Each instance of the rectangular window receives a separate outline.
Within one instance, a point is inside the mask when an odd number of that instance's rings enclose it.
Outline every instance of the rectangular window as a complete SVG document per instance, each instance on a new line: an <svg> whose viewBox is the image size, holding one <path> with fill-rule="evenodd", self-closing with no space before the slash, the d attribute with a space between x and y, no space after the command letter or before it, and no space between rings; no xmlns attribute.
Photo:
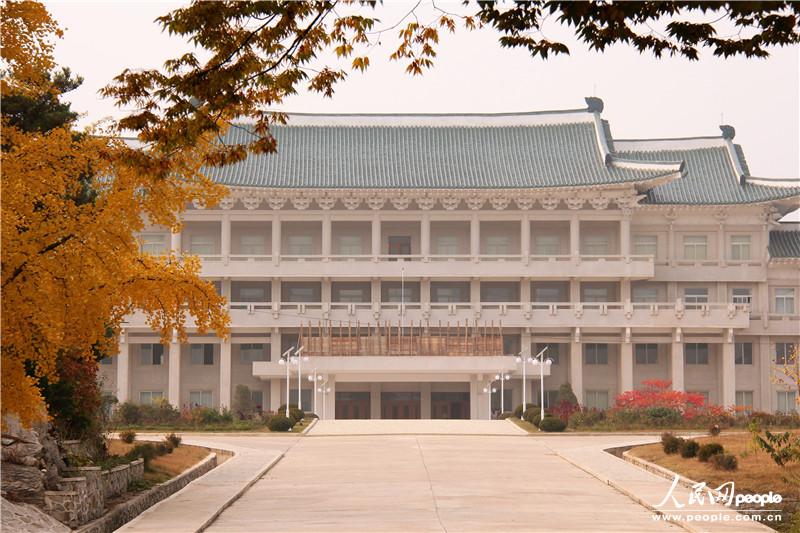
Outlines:
<svg viewBox="0 0 800 533"><path fill-rule="evenodd" d="M703 365L708 365L709 361L709 348L707 343L687 343L685 346L685 356L686 364Z"/></svg>
<svg viewBox="0 0 800 533"><path fill-rule="evenodd" d="M752 301L752 289L748 288L732 288L732 303L742 305L750 305Z"/></svg>
<svg viewBox="0 0 800 533"><path fill-rule="evenodd" d="M191 254L198 255L215 255L215 243L213 235L195 234L190 235L190 246L189 250Z"/></svg>
<svg viewBox="0 0 800 533"><path fill-rule="evenodd" d="M794 391L777 391L777 402L776 411L783 413L791 413L797 411L796 392Z"/></svg>
<svg viewBox="0 0 800 533"><path fill-rule="evenodd" d="M513 282L486 282L481 284L481 302L519 302L518 284Z"/></svg>
<svg viewBox="0 0 800 533"><path fill-rule="evenodd" d="M259 390L255 390L251 389L250 392L252 403L256 408L256 409L261 410L263 407L263 391ZM305 408L305 403L304 406Z"/></svg>
<svg viewBox="0 0 800 533"><path fill-rule="evenodd" d="M609 406L609 394L607 390L599 391L585 390L586 398L586 407L590 409L606 410Z"/></svg>
<svg viewBox="0 0 800 533"><path fill-rule="evenodd" d="M637 365L653 365L658 364L658 344L635 344L635 361Z"/></svg>
<svg viewBox="0 0 800 533"><path fill-rule="evenodd" d="M657 303L659 299L658 287L646 286L634 286L632 290L632 301L635 303Z"/></svg>
<svg viewBox="0 0 800 533"><path fill-rule="evenodd" d="M538 303L553 303L566 302L568 299L564 287L551 285L550 286L544 285L534 285L534 301Z"/></svg>
<svg viewBox="0 0 800 533"><path fill-rule="evenodd" d="M296 255L300 256L305 255L313 255L313 239L311 235L289 235L287 241L287 255Z"/></svg>
<svg viewBox="0 0 800 533"><path fill-rule="evenodd" d="M111 365L113 364L113 360L112 357L105 357L101 359L99 363L102 365Z"/></svg>
<svg viewBox="0 0 800 533"><path fill-rule="evenodd" d="M688 260L706 260L708 257L708 251L707 236L703 235L687 235L683 237L684 253L684 258Z"/></svg>
<svg viewBox="0 0 800 533"><path fill-rule="evenodd" d="M449 235L441 235L436 237L435 248L435 255L456 255L460 254L460 241L457 236Z"/></svg>
<svg viewBox="0 0 800 533"><path fill-rule="evenodd" d="M431 282L431 302L436 303L464 303L469 302L470 298L469 291L469 284L465 282Z"/></svg>
<svg viewBox="0 0 800 533"><path fill-rule="evenodd" d="M167 253L166 235L162 234L144 234L140 236L140 246L143 253L154 255L163 255Z"/></svg>
<svg viewBox="0 0 800 533"><path fill-rule="evenodd" d="M420 301L420 286L419 282L405 282L381 281L381 301L388 303L416 303Z"/></svg>
<svg viewBox="0 0 800 533"><path fill-rule="evenodd" d="M321 287L301 284L290 284L288 283L283 286L284 295L283 301L290 303L306 303L319 302Z"/></svg>
<svg viewBox="0 0 800 533"><path fill-rule="evenodd" d="M603 344L589 343L584 345L584 362L588 365L608 365L608 344Z"/></svg>
<svg viewBox="0 0 800 533"><path fill-rule="evenodd" d="M164 346L160 344L142 344L140 347L140 365L159 365L163 364Z"/></svg>
<svg viewBox="0 0 800 533"><path fill-rule="evenodd" d="M534 235L534 249L536 255L561 255L561 240L559 235Z"/></svg>
<svg viewBox="0 0 800 533"><path fill-rule="evenodd" d="M583 241L583 253L587 255L608 255L610 248L609 237L606 235L585 235Z"/></svg>
<svg viewBox="0 0 800 533"><path fill-rule="evenodd" d="M735 396L736 407L741 409L745 412L751 412L753 408L753 391L736 391Z"/></svg>
<svg viewBox="0 0 800 533"><path fill-rule="evenodd" d="M164 397L163 395L163 391L140 391L139 396L139 403L142 405L155 405L160 404Z"/></svg>
<svg viewBox="0 0 800 533"><path fill-rule="evenodd" d="M192 344L190 348L191 360L192 365L214 365L214 344Z"/></svg>
<svg viewBox="0 0 800 533"><path fill-rule="evenodd" d="M240 352L240 362L244 364L249 364L255 362L268 360L267 353L264 344L257 343L259 344L242 344L239 346Z"/></svg>
<svg viewBox="0 0 800 533"><path fill-rule="evenodd" d="M748 260L752 257L750 253L751 247L751 240L750 235L733 235L731 238L731 260Z"/></svg>
<svg viewBox="0 0 800 533"><path fill-rule="evenodd" d="M361 237L357 235L342 235L339 240L339 255L360 255L364 254L364 251Z"/></svg>
<svg viewBox="0 0 800 533"><path fill-rule="evenodd" d="M583 287L583 295L582 302L609 302L610 300L609 291L608 287Z"/></svg>
<svg viewBox="0 0 800 533"><path fill-rule="evenodd" d="M239 297L236 301L245 302L263 302L267 301L265 287L246 286L240 288L238 292Z"/></svg>
<svg viewBox="0 0 800 533"><path fill-rule="evenodd" d="M559 365L560 355L559 344L555 343L537 343L536 346L535 351L531 356L535 356L539 353L547 346L547 350L544 354L544 359L551 359L553 365Z"/></svg>
<svg viewBox="0 0 800 533"><path fill-rule="evenodd" d="M559 390L544 390L544 407L546 408L555 407L558 402L558 396ZM537 395L535 399L537 404L539 400L539 395Z"/></svg>
<svg viewBox="0 0 800 533"><path fill-rule="evenodd" d="M735 364L740 365L752 365L753 363L752 343L737 342L735 345Z"/></svg>
<svg viewBox="0 0 800 533"><path fill-rule="evenodd" d="M776 348L775 352L776 356L775 360L776 364L784 365L796 363L796 359L793 355L795 347L793 343L778 342L775 346Z"/></svg>
<svg viewBox="0 0 800 533"><path fill-rule="evenodd" d="M509 236L505 235L490 235L486 237L485 246L485 253L488 255L507 255L511 253L511 240Z"/></svg>
<svg viewBox="0 0 800 533"><path fill-rule="evenodd" d="M655 256L657 255L658 241L658 237L655 235L634 235L633 252L636 255L646 255Z"/></svg>
<svg viewBox="0 0 800 533"><path fill-rule="evenodd" d="M689 308L708 303L709 299L708 292L708 288L688 287L684 289L684 302Z"/></svg>
<svg viewBox="0 0 800 533"><path fill-rule="evenodd" d="M795 313L795 288L775 288L775 314L785 314L790 315Z"/></svg>
<svg viewBox="0 0 800 533"><path fill-rule="evenodd" d="M210 390L196 390L194 391L190 391L189 396L190 405L192 408L197 407L201 407L212 408L213 404L212 391Z"/></svg>
<svg viewBox="0 0 800 533"><path fill-rule="evenodd" d="M243 255L267 255L265 236L260 234L242 234L240 237L239 253Z"/></svg>

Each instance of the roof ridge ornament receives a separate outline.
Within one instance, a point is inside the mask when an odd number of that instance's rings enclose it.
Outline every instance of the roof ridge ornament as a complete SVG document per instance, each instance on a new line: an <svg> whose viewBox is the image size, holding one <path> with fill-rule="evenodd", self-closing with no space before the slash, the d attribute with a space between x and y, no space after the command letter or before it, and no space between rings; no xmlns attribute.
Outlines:
<svg viewBox="0 0 800 533"><path fill-rule="evenodd" d="M602 113L604 108L604 104L603 100L597 97L591 96L593 97L584 97L587 104L587 111L590 113Z"/></svg>
<svg viewBox="0 0 800 533"><path fill-rule="evenodd" d="M720 125L719 128L721 130L722 138L730 140L735 137L735 127L728 125Z"/></svg>

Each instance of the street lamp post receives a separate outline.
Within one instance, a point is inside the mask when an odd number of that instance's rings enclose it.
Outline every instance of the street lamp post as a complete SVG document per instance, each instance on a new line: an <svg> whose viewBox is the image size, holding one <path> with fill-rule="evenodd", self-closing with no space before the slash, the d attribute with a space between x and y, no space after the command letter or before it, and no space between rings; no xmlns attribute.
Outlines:
<svg viewBox="0 0 800 533"><path fill-rule="evenodd" d="M301 354L305 347L301 345L295 352L295 357L297 361L298 369L298 409L302 410L302 361L308 361L308 357L306 356L301 357L300 353ZM287 414L288 412L288 402L287 404Z"/></svg>
<svg viewBox="0 0 800 533"><path fill-rule="evenodd" d="M527 386L526 367L528 363L536 364L536 360L541 358L548 348L546 345L536 356L530 356L526 358L524 356L525 349L519 352L518 356L516 358L516 363L522 363L523 377L523 393L522 397L523 413L527 408ZM543 398L543 391L542 396Z"/></svg>
<svg viewBox="0 0 800 533"><path fill-rule="evenodd" d="M314 393L313 394L313 409L315 414L318 414L317 405L317 390L318 392L317 382L321 380L322 376L318 375L315 368L312 373L307 376L308 381L312 383Z"/></svg>
<svg viewBox="0 0 800 533"><path fill-rule="evenodd" d="M548 346L545 346L533 359L533 364L539 366L540 372L540 419L544 419L544 370L545 366L549 368L553 362L551 358L544 359L544 353L548 350Z"/></svg>
<svg viewBox="0 0 800 533"><path fill-rule="evenodd" d="M291 358L291 352L296 349L293 345L282 354L278 364L284 365L286 368L286 407L285 414L288 418L289 413L290 391L290 369L289 367L292 361Z"/></svg>
<svg viewBox="0 0 800 533"><path fill-rule="evenodd" d="M495 381L500 381L501 385L501 413L504 406L504 382L510 380L510 375L501 373L495 375L493 380L483 389L484 393L488 393L489 397L489 408L490 420L491 418L491 395L497 392L496 388L492 386Z"/></svg>

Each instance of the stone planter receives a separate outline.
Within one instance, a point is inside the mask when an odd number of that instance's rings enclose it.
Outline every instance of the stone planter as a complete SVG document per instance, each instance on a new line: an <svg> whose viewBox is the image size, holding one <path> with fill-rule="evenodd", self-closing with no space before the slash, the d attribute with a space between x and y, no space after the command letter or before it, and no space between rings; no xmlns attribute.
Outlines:
<svg viewBox="0 0 800 533"><path fill-rule="evenodd" d="M144 473L144 459L140 458L130 463L130 473L131 477L130 482L135 481L142 480Z"/></svg>
<svg viewBox="0 0 800 533"><path fill-rule="evenodd" d="M86 507L87 521L98 517L102 515L104 510L105 502L104 488L101 468L94 466L71 468L65 470L65 473L84 477L86 481L86 500L85 505Z"/></svg>
<svg viewBox="0 0 800 533"><path fill-rule="evenodd" d="M80 502L80 495L74 491L44 491L45 510L48 514L56 519L60 522L74 529L83 524L79 516Z"/></svg>

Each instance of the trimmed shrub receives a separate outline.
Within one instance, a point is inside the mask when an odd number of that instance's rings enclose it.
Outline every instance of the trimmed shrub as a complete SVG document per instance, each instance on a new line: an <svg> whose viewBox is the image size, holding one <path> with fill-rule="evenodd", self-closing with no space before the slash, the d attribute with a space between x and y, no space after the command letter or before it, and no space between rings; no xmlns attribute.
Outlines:
<svg viewBox="0 0 800 533"><path fill-rule="evenodd" d="M541 420L542 420L540 411L538 411L532 415L530 422L536 427L540 427ZM545 417L543 418L549 418L553 416L545 412Z"/></svg>
<svg viewBox="0 0 800 533"><path fill-rule="evenodd" d="M679 445L679 450L681 457L686 458L692 458L697 456L698 450L700 446L696 441L692 440L685 440Z"/></svg>
<svg viewBox="0 0 800 533"><path fill-rule="evenodd" d="M719 425L720 424L714 424L710 426L709 430L709 434L712 436L717 436L721 433L721 429Z"/></svg>
<svg viewBox="0 0 800 533"><path fill-rule="evenodd" d="M270 431L277 432L285 432L290 431L294 424L292 420L284 415L280 414L276 414L271 417L268 423L268 427Z"/></svg>
<svg viewBox="0 0 800 533"><path fill-rule="evenodd" d="M126 402L119 405L116 412L116 418L121 424L128 425L134 425L139 423L141 414L139 406L132 403Z"/></svg>
<svg viewBox="0 0 800 533"><path fill-rule="evenodd" d="M130 430L124 430L126 431L121 431L119 434L119 438L124 442L129 444L133 443L136 437L136 433L134 431Z"/></svg>
<svg viewBox="0 0 800 533"><path fill-rule="evenodd" d="M174 433L171 433L165 436L165 440L167 441L175 448L179 447L182 441L182 438Z"/></svg>
<svg viewBox="0 0 800 533"><path fill-rule="evenodd" d="M716 469L730 471L735 471L738 467L738 460L734 455L721 453L712 455L709 461Z"/></svg>
<svg viewBox="0 0 800 533"><path fill-rule="evenodd" d="M498 415L498 419L503 420L509 418L513 416L513 412L505 411L507 412L503 412Z"/></svg>
<svg viewBox="0 0 800 533"><path fill-rule="evenodd" d="M682 442L685 440L670 433L666 432L662 434L661 440L662 444L662 448L665 454L673 454L678 453Z"/></svg>
<svg viewBox="0 0 800 533"><path fill-rule="evenodd" d="M720 454L724 454L724 448L721 444L717 443L709 443L701 445L699 449L697 455L699 461L704 462L708 462L712 456Z"/></svg>
<svg viewBox="0 0 800 533"><path fill-rule="evenodd" d="M127 453L126 457L131 461L141 458L144 459L145 467L148 467L153 458L159 455L156 446L152 443L142 443L134 446L134 448Z"/></svg>
<svg viewBox="0 0 800 533"><path fill-rule="evenodd" d="M575 412L569 420L569 427L580 428L591 428L605 420L606 416L604 411L596 409L582 409L582 410Z"/></svg>
<svg viewBox="0 0 800 533"><path fill-rule="evenodd" d="M168 441L164 441L156 444L156 451L159 456L172 453L174 448Z"/></svg>
<svg viewBox="0 0 800 533"><path fill-rule="evenodd" d="M299 422L305 418L305 414L303 410L295 407L290 407L289 412L289 417L295 424Z"/></svg>
<svg viewBox="0 0 800 533"><path fill-rule="evenodd" d="M549 432L563 432L566 428L566 423L559 418L554 417L550 416L546 416L545 418L540 421L538 426L542 431Z"/></svg>
<svg viewBox="0 0 800 533"><path fill-rule="evenodd" d="M523 412L522 419L530 423L533 423L533 418L541 413L539 407L532 407L527 409Z"/></svg>
<svg viewBox="0 0 800 533"><path fill-rule="evenodd" d="M523 415L527 410L532 408L535 407L534 404L528 403L527 402L524 406L521 404L517 406L514 410L514 416L520 419L523 419Z"/></svg>

